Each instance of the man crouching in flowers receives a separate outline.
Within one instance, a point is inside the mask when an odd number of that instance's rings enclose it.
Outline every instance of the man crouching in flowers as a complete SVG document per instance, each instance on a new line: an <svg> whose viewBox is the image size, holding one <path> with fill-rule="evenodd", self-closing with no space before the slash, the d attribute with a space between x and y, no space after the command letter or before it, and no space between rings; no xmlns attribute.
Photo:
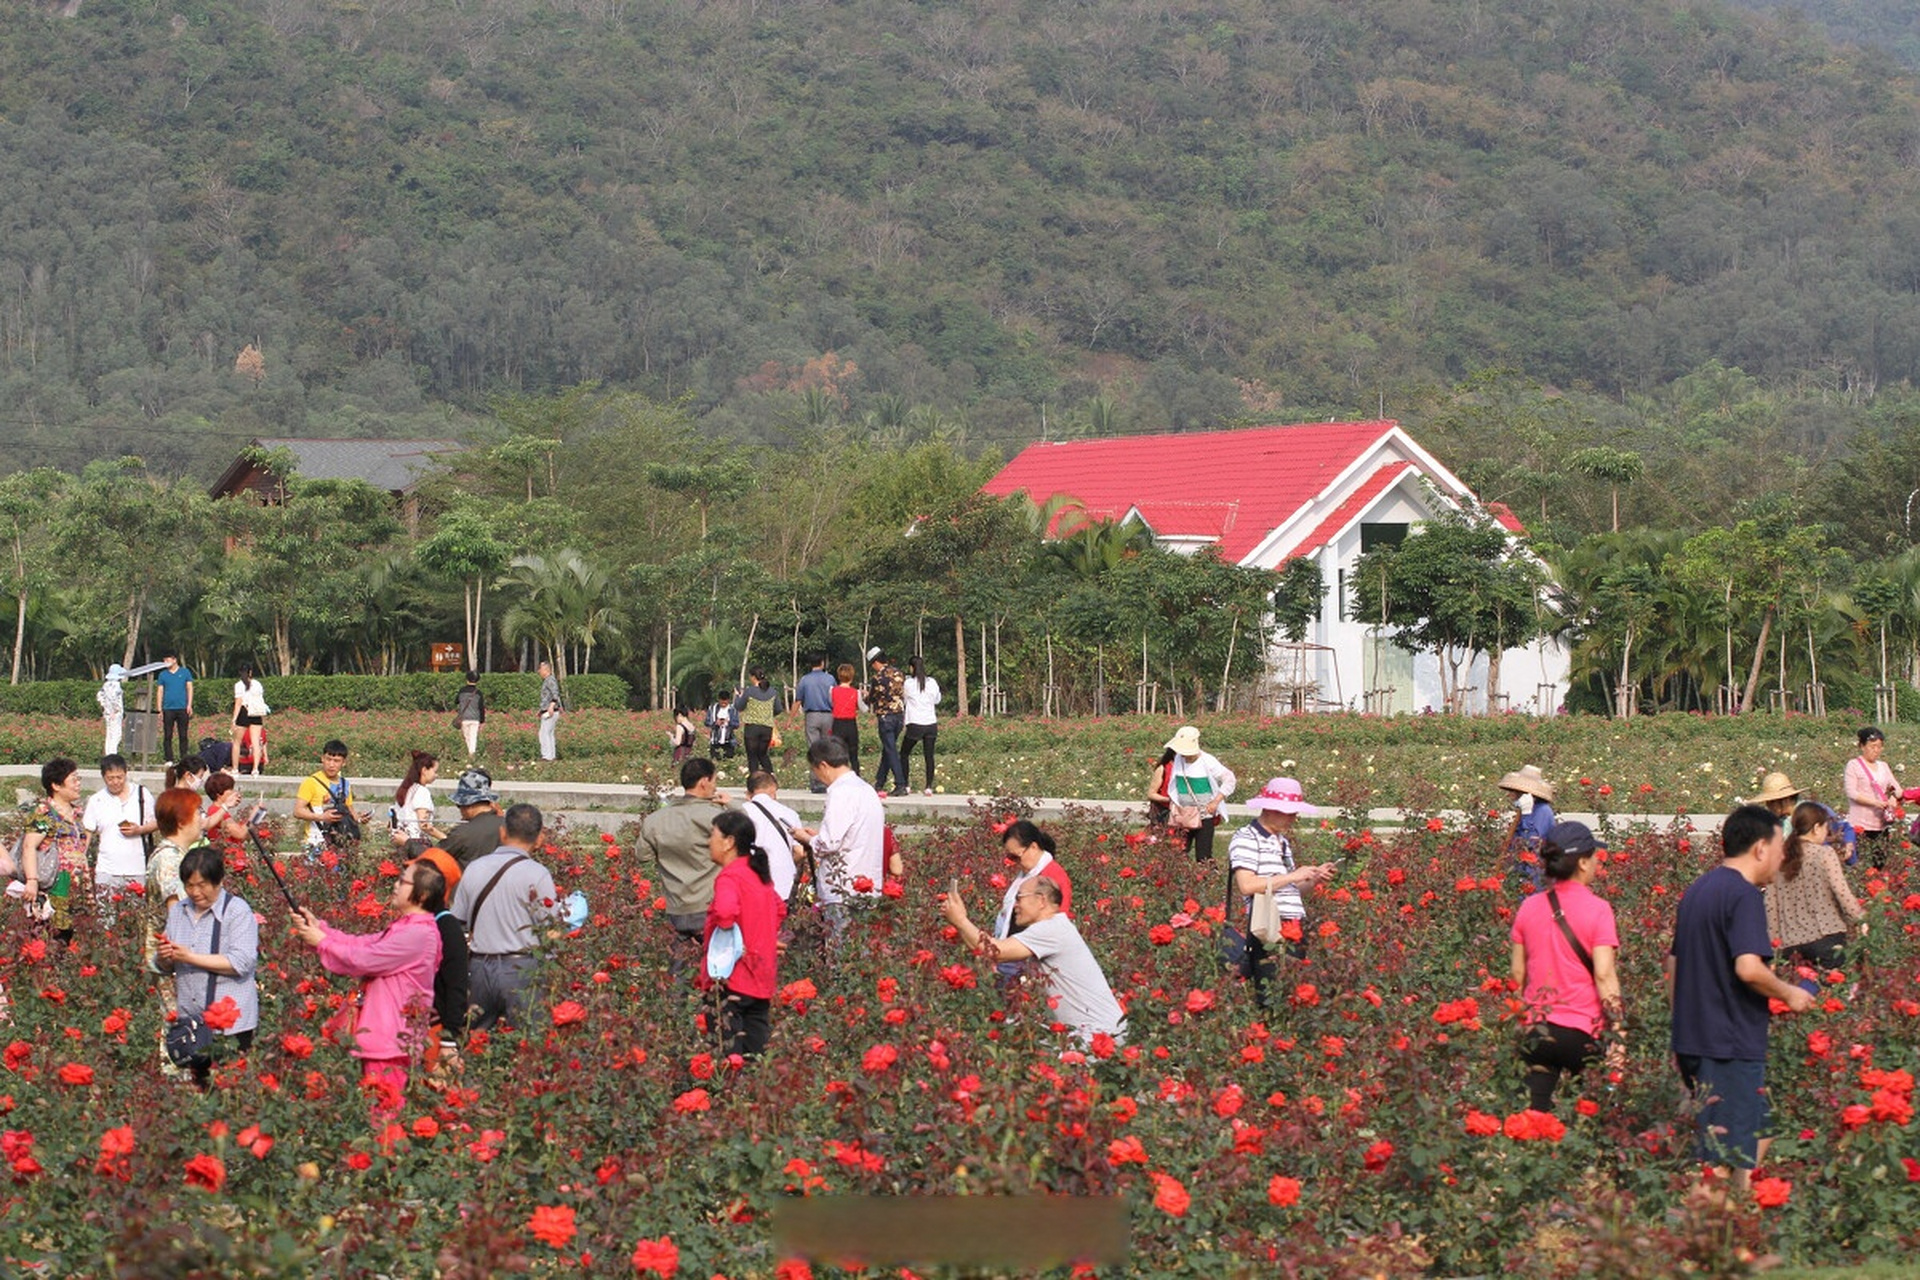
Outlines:
<svg viewBox="0 0 1920 1280"><path fill-rule="evenodd" d="M445 896L445 878L430 861L407 863L396 880L390 902L398 918L378 935L350 935L334 929L308 909L296 915L295 934L318 951L322 964L331 972L365 979L356 997L329 1026L329 1032L351 1034L351 1054L362 1061L362 1087L376 1093L375 1117L389 1116L402 1108L412 1058L424 1047L441 949L438 925L425 903Z"/></svg>
<svg viewBox="0 0 1920 1280"><path fill-rule="evenodd" d="M1021 931L1013 937L994 940L971 922L959 893L944 894L943 911L969 949L985 949L996 962L1039 961L1046 975L1048 996L1057 1017L1084 1046L1097 1035L1109 1035L1115 1043L1125 1042L1126 1018L1100 966L1074 924L1061 910L1062 898L1059 885L1049 877L1035 876L1024 883L1014 899L1014 919Z"/></svg>

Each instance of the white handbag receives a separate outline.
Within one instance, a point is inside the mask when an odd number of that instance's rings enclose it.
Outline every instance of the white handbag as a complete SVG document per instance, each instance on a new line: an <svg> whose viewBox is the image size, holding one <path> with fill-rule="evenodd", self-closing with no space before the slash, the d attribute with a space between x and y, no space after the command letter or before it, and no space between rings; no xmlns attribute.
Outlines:
<svg viewBox="0 0 1920 1280"><path fill-rule="evenodd" d="M1249 928L1249 934L1269 946L1278 944L1281 939L1282 920L1278 913L1273 893L1268 891L1252 895Z"/></svg>

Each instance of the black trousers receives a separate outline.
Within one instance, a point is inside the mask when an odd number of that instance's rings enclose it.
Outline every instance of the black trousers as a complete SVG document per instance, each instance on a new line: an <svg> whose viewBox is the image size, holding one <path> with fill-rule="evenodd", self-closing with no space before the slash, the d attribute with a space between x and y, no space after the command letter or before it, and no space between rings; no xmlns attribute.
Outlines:
<svg viewBox="0 0 1920 1280"><path fill-rule="evenodd" d="M851 771L857 775L860 773L859 756L859 731L857 719L848 719L834 718L832 725L832 734L845 745L849 756Z"/></svg>
<svg viewBox="0 0 1920 1280"><path fill-rule="evenodd" d="M764 1053L770 1038L770 1000L729 992L721 987L722 998L719 1022L719 1052L723 1055L737 1054L750 1059Z"/></svg>
<svg viewBox="0 0 1920 1280"><path fill-rule="evenodd" d="M189 727L191 712L187 709L169 709L162 711L163 743L163 754L168 761L176 763L192 752L192 747L189 741ZM178 732L179 748L178 754L174 754L172 745L176 728Z"/></svg>
<svg viewBox="0 0 1920 1280"><path fill-rule="evenodd" d="M770 774L774 771L770 754L773 727L760 725L745 725L740 732L745 751L748 771L764 771Z"/></svg>
<svg viewBox="0 0 1920 1280"><path fill-rule="evenodd" d="M934 787L935 765L935 754L938 726L909 724L905 728L899 743L899 753L903 768L909 772L915 746L921 744L924 754L924 788L930 792Z"/></svg>
<svg viewBox="0 0 1920 1280"><path fill-rule="evenodd" d="M210 1087L212 1068L211 1060L204 1063L195 1062L188 1068L194 1083L203 1093ZM255 1037L255 1030L246 1030L234 1034L229 1038L235 1047L236 1052L235 1056L244 1056L249 1052Z"/></svg>
<svg viewBox="0 0 1920 1280"><path fill-rule="evenodd" d="M1526 1079L1532 1110L1550 1113L1553 1109L1553 1097L1562 1073L1579 1076L1588 1064L1599 1057L1599 1044L1595 1037L1580 1030L1543 1021L1529 1029L1522 1046L1521 1057L1528 1067Z"/></svg>

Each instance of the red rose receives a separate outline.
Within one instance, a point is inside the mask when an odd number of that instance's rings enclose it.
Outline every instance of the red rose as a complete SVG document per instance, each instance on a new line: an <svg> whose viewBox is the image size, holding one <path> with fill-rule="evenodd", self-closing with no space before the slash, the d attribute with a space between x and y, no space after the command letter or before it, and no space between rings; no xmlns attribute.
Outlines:
<svg viewBox="0 0 1920 1280"><path fill-rule="evenodd" d="M561 1027L583 1023L588 1016L585 1007L573 1000L565 1000L554 1006L550 1012L554 1027Z"/></svg>
<svg viewBox="0 0 1920 1280"><path fill-rule="evenodd" d="M1767 1177L1754 1180L1752 1187L1755 1203L1761 1207L1772 1208L1785 1205L1788 1201L1792 1188L1792 1181L1777 1177Z"/></svg>
<svg viewBox="0 0 1920 1280"><path fill-rule="evenodd" d="M240 1009L231 996L223 996L204 1010L202 1017L207 1026L213 1030L222 1032L232 1029L240 1018Z"/></svg>
<svg viewBox="0 0 1920 1280"><path fill-rule="evenodd" d="M673 1103L674 1111L683 1113L705 1112L711 1110L711 1100L707 1090L700 1088L694 1088L678 1096Z"/></svg>
<svg viewBox="0 0 1920 1280"><path fill-rule="evenodd" d="M78 1063L62 1064L57 1074L62 1083L71 1086L82 1086L91 1085L94 1080L94 1072L91 1066Z"/></svg>
<svg viewBox="0 0 1920 1280"><path fill-rule="evenodd" d="M1363 1155L1363 1167L1370 1172L1378 1172L1385 1168L1396 1150L1390 1141L1380 1140L1368 1147Z"/></svg>
<svg viewBox="0 0 1920 1280"><path fill-rule="evenodd" d="M1277 1175L1269 1181L1267 1192L1269 1202L1275 1206L1290 1207L1298 1203L1303 1185L1296 1179Z"/></svg>
<svg viewBox="0 0 1920 1280"><path fill-rule="evenodd" d="M226 1169L224 1163L216 1157L202 1153L194 1156L187 1161L185 1168L185 1181L187 1185L199 1187L217 1193L223 1188L226 1177Z"/></svg>
<svg viewBox="0 0 1920 1280"><path fill-rule="evenodd" d="M1464 1123L1465 1132L1471 1136L1482 1137L1491 1136L1500 1132L1503 1125L1499 1117L1471 1108L1467 1112Z"/></svg>
<svg viewBox="0 0 1920 1280"><path fill-rule="evenodd" d="M536 1206L527 1225L529 1233L537 1240L556 1249L563 1248L572 1241L577 1232L574 1209L569 1206Z"/></svg>
<svg viewBox="0 0 1920 1280"><path fill-rule="evenodd" d="M649 1274L664 1278L672 1277L679 1268L679 1254L669 1235L656 1239L640 1239L636 1245L631 1259L636 1275L644 1276Z"/></svg>
<svg viewBox="0 0 1920 1280"><path fill-rule="evenodd" d="M1191 1204L1191 1198L1182 1183L1169 1175L1153 1173L1155 1188L1153 1202L1154 1206L1174 1217L1184 1216Z"/></svg>

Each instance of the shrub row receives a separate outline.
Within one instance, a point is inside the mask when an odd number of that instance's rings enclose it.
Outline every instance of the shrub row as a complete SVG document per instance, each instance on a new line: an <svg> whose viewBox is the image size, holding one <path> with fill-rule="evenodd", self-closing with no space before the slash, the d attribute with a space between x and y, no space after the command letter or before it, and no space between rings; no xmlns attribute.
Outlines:
<svg viewBox="0 0 1920 1280"><path fill-rule="evenodd" d="M453 673L412 673L397 676L339 675L264 676L262 680L269 705L276 710L451 710L463 677ZM0 712L83 717L98 717L97 681L67 678L0 687ZM624 680L608 673L571 676L561 682L571 707L626 709L630 688ZM530 673L490 673L479 680L489 709L534 709L538 697L539 675ZM203 716L224 714L230 704L230 676L218 676L201 681L196 691L196 710Z"/></svg>

